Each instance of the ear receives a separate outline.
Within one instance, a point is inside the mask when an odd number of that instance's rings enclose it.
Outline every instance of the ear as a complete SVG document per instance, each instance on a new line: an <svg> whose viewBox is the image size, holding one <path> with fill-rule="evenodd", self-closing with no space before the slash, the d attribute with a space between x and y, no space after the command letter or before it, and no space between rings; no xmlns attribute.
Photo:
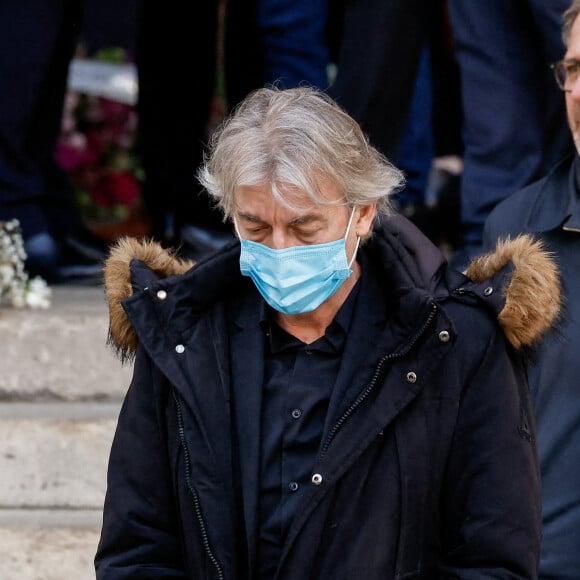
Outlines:
<svg viewBox="0 0 580 580"><path fill-rule="evenodd" d="M363 239L367 237L371 231L376 214L376 202L368 205L358 207L358 216L355 216L355 226L354 228L357 236Z"/></svg>

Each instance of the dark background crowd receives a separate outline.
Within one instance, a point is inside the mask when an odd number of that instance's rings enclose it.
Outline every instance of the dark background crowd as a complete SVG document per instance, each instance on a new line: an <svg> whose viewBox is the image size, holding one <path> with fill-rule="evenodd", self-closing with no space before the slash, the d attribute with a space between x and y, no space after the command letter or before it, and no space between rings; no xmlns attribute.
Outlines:
<svg viewBox="0 0 580 580"><path fill-rule="evenodd" d="M56 282L98 274L107 243L87 227L72 199L71 181L54 158L54 148L60 134L68 67L79 44L90 57L104 47L122 47L138 67L137 150L141 170L139 194L146 213L146 232L167 245L178 246L187 257L199 258L231 239L231 230L211 206L194 176L216 117L216 93L221 99L216 118L228 112L252 90L269 83L286 88L308 83L330 93L361 125L373 144L407 174L407 186L395 196L394 205L443 249L458 269L480 252L484 220L498 201L542 175L570 146L559 94L548 65L561 57L560 18L567 1L480 2L461 0L315 0L216 0L191 5L175 2L54 0L49 6L41 0L25 0L14 6L0 5L0 21L6 30L1 36L0 73L9 88L0 92L0 221L17 217L22 225L30 270Z"/></svg>

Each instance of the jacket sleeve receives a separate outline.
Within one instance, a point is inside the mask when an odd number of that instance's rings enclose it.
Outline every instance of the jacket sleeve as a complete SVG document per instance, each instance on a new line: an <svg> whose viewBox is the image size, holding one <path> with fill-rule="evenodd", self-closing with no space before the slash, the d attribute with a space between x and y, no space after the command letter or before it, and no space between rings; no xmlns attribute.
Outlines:
<svg viewBox="0 0 580 580"><path fill-rule="evenodd" d="M528 579L537 578L541 539L540 476L536 451L532 408L522 359L507 345L502 333L497 329L487 345L483 344L477 350L485 353L468 378L459 406L456 428L446 471L442 506L443 554L440 577L446 579L482 580L487 579Z"/></svg>
<svg viewBox="0 0 580 580"><path fill-rule="evenodd" d="M138 349L132 381L121 410L110 456L101 536L95 560L96 580L146 579L161 578L184 579L185 575L170 475L169 462L163 428L164 416L162 398L155 390L153 377L155 372L147 355Z"/></svg>

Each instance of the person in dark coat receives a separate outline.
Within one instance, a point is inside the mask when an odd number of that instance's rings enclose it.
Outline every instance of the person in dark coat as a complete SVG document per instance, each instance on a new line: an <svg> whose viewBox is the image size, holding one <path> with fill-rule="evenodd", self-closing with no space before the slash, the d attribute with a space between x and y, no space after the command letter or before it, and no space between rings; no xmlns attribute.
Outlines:
<svg viewBox="0 0 580 580"><path fill-rule="evenodd" d="M84 0L58 0L48 3L43 0L27 0L23 2L0 2L0 78L4 79L0 96L0 222L17 219L21 227L28 274L44 276L51 283L84 282L100 284L107 244L88 230L73 199L73 189L68 175L57 163L54 153L61 126L69 66L81 29Z"/></svg>
<svg viewBox="0 0 580 580"><path fill-rule="evenodd" d="M503 245L493 260L470 271L471 278L448 270L440 252L411 223L390 211L388 197L401 183L401 173L371 146L358 125L326 95L311 88L283 90L260 89L249 96L214 138L201 178L235 228L240 239L192 267L154 244L122 239L105 266L113 342L123 357L135 356L134 376L121 411L110 458L102 533L95 560L97 579L155 578L236 579L536 578L540 548L540 495L533 415L519 346L533 344L551 323L559 309L557 273L547 254L525 237Z"/></svg>
<svg viewBox="0 0 580 580"><path fill-rule="evenodd" d="M463 116L464 163L461 181L461 215L463 243L450 261L457 269L464 269L469 260L482 252L482 239L485 220L497 204L516 191L538 179L563 156L573 149L566 128L565 116L559 105L558 91L552 81L549 64L562 55L563 45L560 33L560 16L571 0L449 0L448 5L454 37L454 49L459 67Z"/></svg>
<svg viewBox="0 0 580 580"><path fill-rule="evenodd" d="M580 573L580 466L577 460L580 453L580 398L578 394L580 327L580 303L576 293L580 287L580 270L577 265L580 252L580 159L577 152L563 160L543 178L513 195L499 205L486 222L484 242L488 248L500 238L526 233L539 239L554 256L560 270L566 307L557 324L541 341L528 372L537 425L538 445L542 476L543 524L543 546L540 567L540 578L563 579L577 578ZM568 49L562 61L554 67L560 86L564 90L569 125L576 144L580 145L580 24L580 0L575 0L564 18L564 39Z"/></svg>

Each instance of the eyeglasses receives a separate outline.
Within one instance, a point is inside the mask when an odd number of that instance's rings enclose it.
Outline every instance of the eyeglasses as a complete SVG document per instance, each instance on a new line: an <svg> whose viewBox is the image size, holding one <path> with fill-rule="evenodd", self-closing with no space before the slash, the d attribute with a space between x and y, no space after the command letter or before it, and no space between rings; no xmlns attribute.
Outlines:
<svg viewBox="0 0 580 580"><path fill-rule="evenodd" d="M567 92L571 92L580 75L580 61L575 59L564 59L550 65L552 70L553 70L556 81L560 89Z"/></svg>

